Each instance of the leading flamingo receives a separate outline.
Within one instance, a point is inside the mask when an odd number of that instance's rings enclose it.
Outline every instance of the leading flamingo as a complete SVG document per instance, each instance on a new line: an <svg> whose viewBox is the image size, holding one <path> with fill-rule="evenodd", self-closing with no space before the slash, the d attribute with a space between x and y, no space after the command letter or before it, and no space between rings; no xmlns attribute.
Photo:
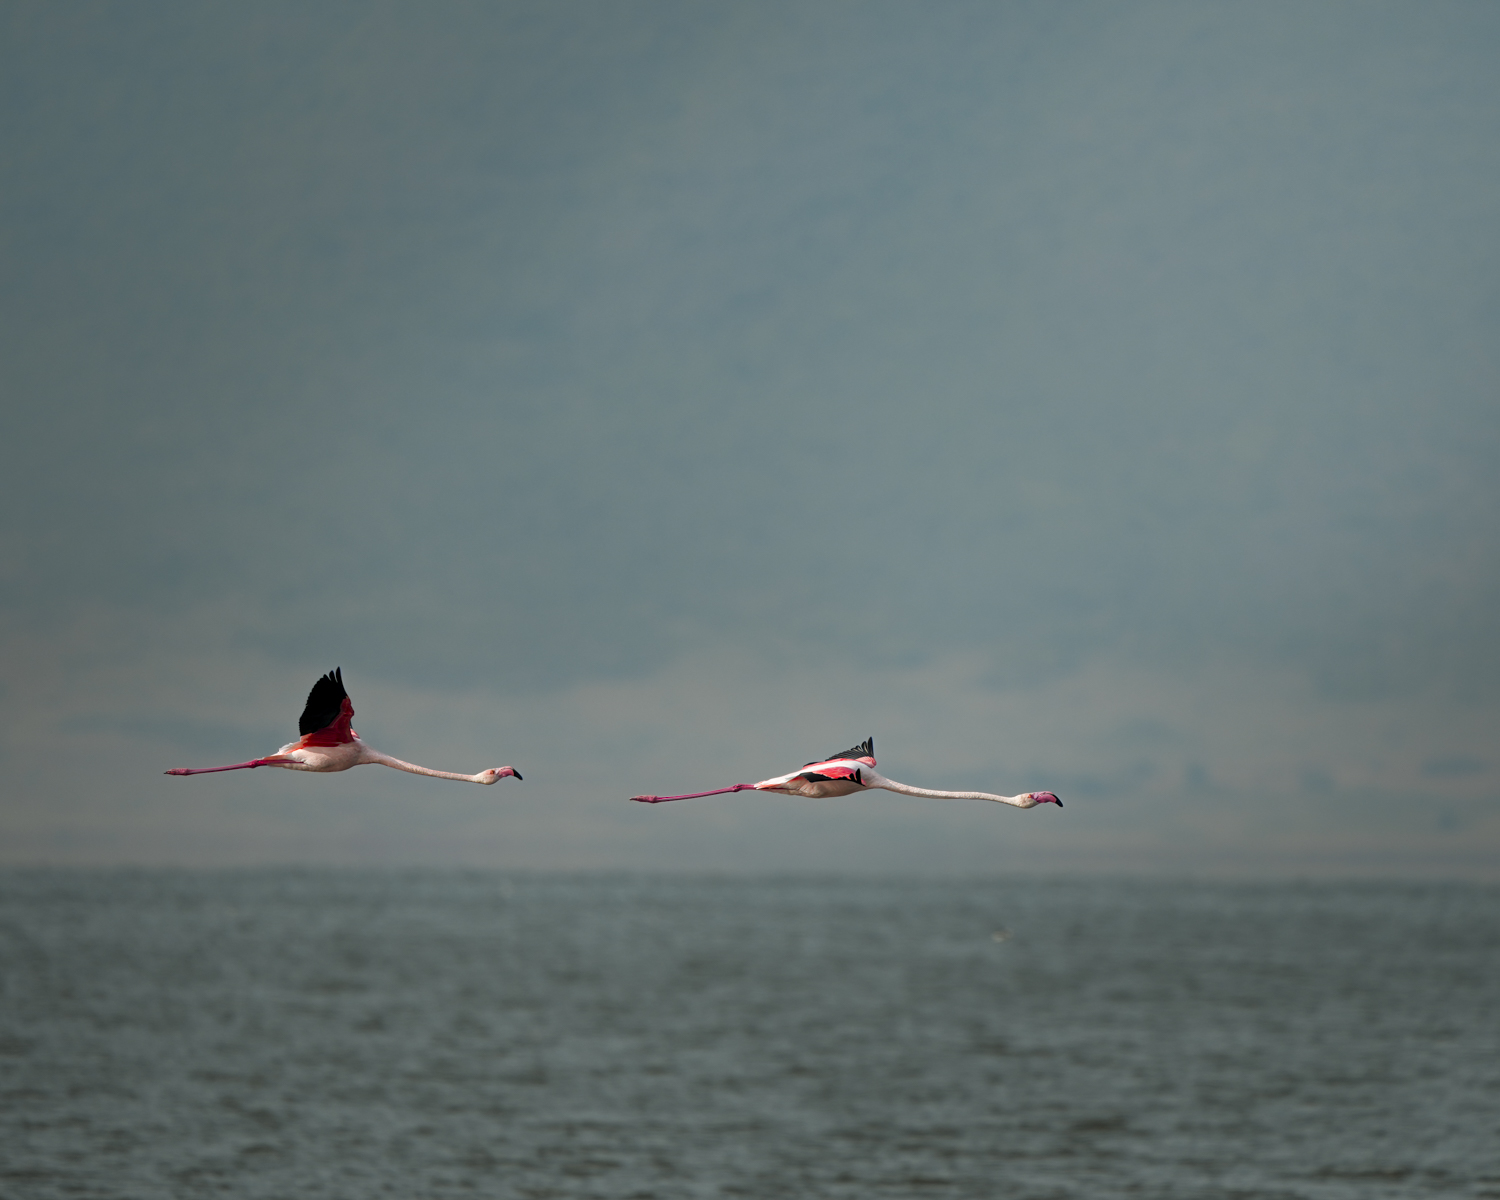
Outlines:
<svg viewBox="0 0 1500 1200"><path fill-rule="evenodd" d="M931 790L898 783L884 777L874 770L873 737L863 743L830 758L808 764L800 770L753 784L738 784L718 790L674 796L636 795L631 800L644 803L656 803L749 790L754 790L816 798L842 796L869 789L881 789L904 795L927 798L979 799L998 802L1025 809L1048 803L1062 805L1061 800L1051 791L1032 792L1010 797L980 792Z"/></svg>
<svg viewBox="0 0 1500 1200"><path fill-rule="evenodd" d="M491 768L474 775L438 771L399 760L373 749L361 740L350 725L354 711L342 680L341 669L337 668L314 683L299 721L300 740L284 746L274 755L241 763L211 768L177 768L164 772L169 775L190 775L271 766L300 771L339 772L360 765L377 764L420 775L490 785L505 777L523 778L510 766Z"/></svg>

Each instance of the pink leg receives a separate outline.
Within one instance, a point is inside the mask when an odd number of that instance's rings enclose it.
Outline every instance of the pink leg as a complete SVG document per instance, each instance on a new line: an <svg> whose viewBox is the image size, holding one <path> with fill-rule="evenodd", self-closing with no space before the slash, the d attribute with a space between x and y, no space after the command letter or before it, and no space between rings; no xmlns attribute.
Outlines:
<svg viewBox="0 0 1500 1200"><path fill-rule="evenodd" d="M254 768L265 765L280 765L298 760L283 756L271 756L241 763L211 768L203 768L199 769L183 768L169 769L165 774L178 776L193 775L203 773L211 773Z"/></svg>
<svg viewBox="0 0 1500 1200"><path fill-rule="evenodd" d="M705 792L673 796L639 795L631 797L633 801L653 804L663 802L750 790L754 790L755 785L749 784L738 784L728 788Z"/></svg>

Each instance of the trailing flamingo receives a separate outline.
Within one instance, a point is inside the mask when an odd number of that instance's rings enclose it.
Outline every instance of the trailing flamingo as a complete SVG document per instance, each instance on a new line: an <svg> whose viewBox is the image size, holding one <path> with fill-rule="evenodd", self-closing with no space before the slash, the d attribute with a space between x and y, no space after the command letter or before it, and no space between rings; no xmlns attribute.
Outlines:
<svg viewBox="0 0 1500 1200"><path fill-rule="evenodd" d="M980 792L931 790L898 783L884 777L875 771L872 739L825 760L810 763L800 770L753 784L739 784L711 791L674 796L638 795L630 799L644 803L656 803L749 790L765 791L816 798L848 795L862 790L881 789L904 795L928 798L978 799L998 802L1025 809L1048 803L1062 805L1061 800L1050 791L1032 792L1011 797Z"/></svg>
<svg viewBox="0 0 1500 1200"><path fill-rule="evenodd" d="M241 763L211 768L177 768L164 772L169 775L190 775L271 766L301 771L338 772L360 765L377 764L420 775L490 785L505 777L523 778L510 766L489 769L474 775L438 771L399 760L373 749L361 740L351 726L354 709L342 682L341 669L337 668L313 684L299 722L300 740L284 746L274 755Z"/></svg>

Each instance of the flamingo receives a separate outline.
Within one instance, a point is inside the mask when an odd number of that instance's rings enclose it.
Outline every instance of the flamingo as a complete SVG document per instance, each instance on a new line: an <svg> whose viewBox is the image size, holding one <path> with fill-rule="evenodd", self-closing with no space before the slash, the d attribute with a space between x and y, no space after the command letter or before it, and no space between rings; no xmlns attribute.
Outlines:
<svg viewBox="0 0 1500 1200"><path fill-rule="evenodd" d="M765 791L816 798L848 795L862 790L881 789L904 795L927 798L979 799L998 802L1025 809L1048 803L1062 805L1061 800L1051 791L1032 792L1010 797L980 792L931 790L898 783L884 777L874 770L873 741L872 737L863 743L824 760L810 763L800 770L753 784L737 784L724 789L676 796L636 795L631 800L650 804L749 790Z"/></svg>
<svg viewBox="0 0 1500 1200"><path fill-rule="evenodd" d="M182 776L272 766L301 771L338 772L360 765L377 764L420 775L490 785L505 777L523 778L509 765L470 775L439 771L402 761L373 749L361 740L351 726L354 709L343 684L340 667L317 680L310 691L299 724L300 739L284 746L274 755L241 763L209 768L174 768L164 774Z"/></svg>

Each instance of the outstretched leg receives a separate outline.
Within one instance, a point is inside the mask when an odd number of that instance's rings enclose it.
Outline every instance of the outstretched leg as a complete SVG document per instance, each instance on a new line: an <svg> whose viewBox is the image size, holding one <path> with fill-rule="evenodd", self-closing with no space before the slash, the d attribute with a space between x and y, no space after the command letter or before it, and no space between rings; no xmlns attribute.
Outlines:
<svg viewBox="0 0 1500 1200"><path fill-rule="evenodd" d="M178 768L167 770L164 774L180 776L229 771L243 769L250 769L267 765L282 765L300 761L288 756L277 755L248 761L243 763L210 768Z"/></svg>
<svg viewBox="0 0 1500 1200"><path fill-rule="evenodd" d="M652 804L677 800L737 792L744 790L754 790L755 784L738 784L728 788L698 793L673 796L639 795L631 797L633 801Z"/></svg>

